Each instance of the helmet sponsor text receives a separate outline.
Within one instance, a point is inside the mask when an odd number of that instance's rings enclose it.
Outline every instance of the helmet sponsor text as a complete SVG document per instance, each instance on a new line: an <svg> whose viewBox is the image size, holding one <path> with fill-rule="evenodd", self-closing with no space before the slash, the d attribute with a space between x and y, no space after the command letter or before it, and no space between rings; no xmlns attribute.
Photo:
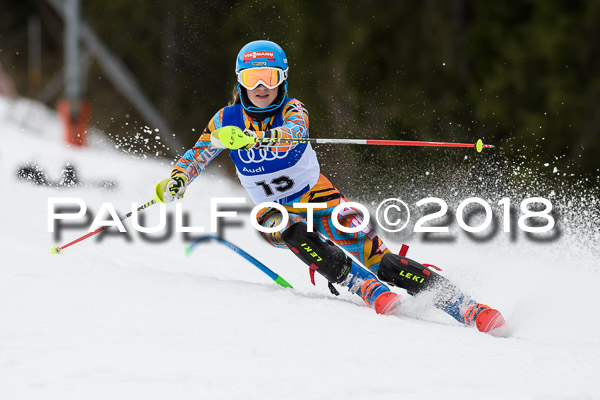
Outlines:
<svg viewBox="0 0 600 400"><path fill-rule="evenodd" d="M275 59L274 52L272 51L254 51L250 52L244 53L244 62L248 62L251 60L259 58L266 58L269 60L273 60Z"/></svg>

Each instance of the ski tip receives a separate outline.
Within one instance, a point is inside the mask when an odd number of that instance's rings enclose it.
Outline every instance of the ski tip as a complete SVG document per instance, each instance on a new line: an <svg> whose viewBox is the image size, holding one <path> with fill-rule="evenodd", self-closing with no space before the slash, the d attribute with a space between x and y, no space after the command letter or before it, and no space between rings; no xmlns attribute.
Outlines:
<svg viewBox="0 0 600 400"><path fill-rule="evenodd" d="M186 256L190 256L192 251L192 246L190 245L191 246L186 246L185 249L185 254Z"/></svg>
<svg viewBox="0 0 600 400"><path fill-rule="evenodd" d="M493 336L504 336L505 332L504 326L505 328L506 323L502 315L499 311L494 309L489 308L482 311L477 315L476 320L476 326L478 330L482 332L487 333Z"/></svg>
<svg viewBox="0 0 600 400"><path fill-rule="evenodd" d="M481 139L479 139L476 143L476 147L475 145L477 152L481 153L480 152L482 151L483 147L483 143Z"/></svg>
<svg viewBox="0 0 600 400"><path fill-rule="evenodd" d="M54 254L60 254L60 250L61 250L59 246L53 246L51 251L53 255Z"/></svg>
<svg viewBox="0 0 600 400"><path fill-rule="evenodd" d="M394 313L399 306L401 302L401 296L395 293L389 291L379 295L375 300L373 306L377 314L389 315Z"/></svg>

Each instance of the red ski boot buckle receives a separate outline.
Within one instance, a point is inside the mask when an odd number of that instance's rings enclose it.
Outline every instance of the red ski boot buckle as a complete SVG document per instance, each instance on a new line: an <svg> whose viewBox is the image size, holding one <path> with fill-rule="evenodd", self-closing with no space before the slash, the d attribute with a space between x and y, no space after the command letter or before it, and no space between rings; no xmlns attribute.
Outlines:
<svg viewBox="0 0 600 400"><path fill-rule="evenodd" d="M403 257L405 257L409 248L409 246L405 244L402 244L401 248L399 252L399 255Z"/></svg>

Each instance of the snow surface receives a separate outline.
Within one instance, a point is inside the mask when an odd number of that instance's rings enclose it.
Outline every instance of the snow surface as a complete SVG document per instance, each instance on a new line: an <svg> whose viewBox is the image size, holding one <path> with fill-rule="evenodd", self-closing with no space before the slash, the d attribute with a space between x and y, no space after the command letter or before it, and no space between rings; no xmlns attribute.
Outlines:
<svg viewBox="0 0 600 400"><path fill-rule="evenodd" d="M441 312L425 307L423 299L406 297L397 316L379 316L346 291L336 298L329 293L324 280L317 275L317 286L310 285L307 268L289 252L268 246L246 222L244 229L228 229L227 238L253 254L295 286L293 290L282 288L230 250L218 244L201 245L186 257L181 233L160 243L147 243L131 229L129 243L121 236L108 236L99 242L94 237L69 248L60 255L51 255L51 245L66 243L84 234L87 228L65 231L57 243L47 228L49 197L79 197L95 212L107 201L124 214L133 202L142 203L152 199L154 184L171 173L169 161L134 157L119 150L97 133L86 148L67 147L62 143L60 122L52 111L23 99L12 103L0 97L0 172L3 184L0 242L0 399L266 399L367 399L600 399L600 325L597 308L600 301L600 280L596 253L579 251L576 237L565 237L549 244L498 239L482 244L464 240L451 244L413 243L408 256L445 267L445 274L479 300L501 310L513 329L512 338L496 338L462 326ZM182 205L191 216L193 226L209 226L209 195L247 197L238 184L221 175L218 163L229 162L224 155L190 186ZM40 187L15 178L18 167L35 160L56 181L65 162L72 162L85 182L73 188ZM111 179L119 183L115 190L104 190L91 183ZM149 226L158 221L158 205L144 211ZM387 242L397 252L401 243Z"/></svg>

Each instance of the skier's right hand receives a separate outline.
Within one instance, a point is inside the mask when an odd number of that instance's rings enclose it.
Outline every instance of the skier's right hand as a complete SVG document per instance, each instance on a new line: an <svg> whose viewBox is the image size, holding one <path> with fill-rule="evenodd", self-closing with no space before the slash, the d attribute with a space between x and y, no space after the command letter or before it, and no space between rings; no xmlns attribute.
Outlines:
<svg viewBox="0 0 600 400"><path fill-rule="evenodd" d="M225 126L216 130L211 133L211 144L217 148L228 148L234 150L242 149L249 150L252 148L257 146L257 136L255 132L247 130L247 129L243 131L236 126Z"/></svg>
<svg viewBox="0 0 600 400"><path fill-rule="evenodd" d="M171 202L177 199L183 198L186 189L187 183L187 178L184 174L180 174L163 180L158 183L155 188L155 192L159 200L164 203Z"/></svg>

